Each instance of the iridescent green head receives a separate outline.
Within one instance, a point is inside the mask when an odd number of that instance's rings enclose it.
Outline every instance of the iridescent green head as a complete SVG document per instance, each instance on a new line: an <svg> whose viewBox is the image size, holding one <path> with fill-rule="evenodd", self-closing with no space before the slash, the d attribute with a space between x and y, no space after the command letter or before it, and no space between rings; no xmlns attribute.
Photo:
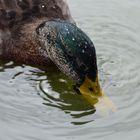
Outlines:
<svg viewBox="0 0 140 140"><path fill-rule="evenodd" d="M98 78L96 58L96 54L94 46L92 42L88 36L80 29L75 25L71 23L64 21L57 20L53 20L51 21L47 21L43 23L37 28L37 32L39 36L42 46L43 47L45 48L47 52L49 57L61 71L67 75L75 81L80 91L81 92L86 89L86 92L89 92L89 94L93 94L100 95L100 87L98 82ZM83 84L85 88L84 90L83 88ZM84 83L86 82L87 84Z"/></svg>

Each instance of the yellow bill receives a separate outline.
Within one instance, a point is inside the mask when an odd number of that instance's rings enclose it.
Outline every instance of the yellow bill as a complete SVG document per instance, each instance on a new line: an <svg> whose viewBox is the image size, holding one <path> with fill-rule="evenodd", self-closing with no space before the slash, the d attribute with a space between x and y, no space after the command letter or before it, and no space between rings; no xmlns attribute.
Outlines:
<svg viewBox="0 0 140 140"><path fill-rule="evenodd" d="M83 83L80 87L79 89L81 93L88 102L95 107L97 111L104 112L104 113L107 112L111 111L114 112L116 111L116 108L112 101L105 95L100 87L98 77L98 75L95 81L90 80L88 77L86 77L84 82Z"/></svg>

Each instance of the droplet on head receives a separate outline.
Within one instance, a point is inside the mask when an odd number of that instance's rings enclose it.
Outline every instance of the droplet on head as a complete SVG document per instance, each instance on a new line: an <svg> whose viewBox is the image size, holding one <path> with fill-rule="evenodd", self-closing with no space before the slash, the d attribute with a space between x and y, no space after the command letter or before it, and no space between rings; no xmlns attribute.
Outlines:
<svg viewBox="0 0 140 140"><path fill-rule="evenodd" d="M82 53L85 53L85 50L83 48Z"/></svg>
<svg viewBox="0 0 140 140"><path fill-rule="evenodd" d="M46 7L44 6L46 5L41 5L42 8Z"/></svg>
<svg viewBox="0 0 140 140"><path fill-rule="evenodd" d="M72 38L73 41L75 41L75 38Z"/></svg>

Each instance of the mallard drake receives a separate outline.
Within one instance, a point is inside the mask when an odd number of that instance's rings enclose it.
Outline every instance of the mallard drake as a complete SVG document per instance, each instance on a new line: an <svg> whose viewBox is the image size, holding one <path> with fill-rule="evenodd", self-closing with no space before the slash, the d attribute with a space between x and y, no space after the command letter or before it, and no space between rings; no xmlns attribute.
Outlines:
<svg viewBox="0 0 140 140"><path fill-rule="evenodd" d="M98 97L102 96L102 91L98 79L98 72L97 67L95 47L90 39L81 29L77 27L71 15L67 4L65 0L4 0L0 0L0 58L17 62L28 64L41 65L46 66L46 69L50 65L54 64L64 73L74 80L76 84L75 89L80 93L87 96L90 102L94 104L98 101Z"/></svg>

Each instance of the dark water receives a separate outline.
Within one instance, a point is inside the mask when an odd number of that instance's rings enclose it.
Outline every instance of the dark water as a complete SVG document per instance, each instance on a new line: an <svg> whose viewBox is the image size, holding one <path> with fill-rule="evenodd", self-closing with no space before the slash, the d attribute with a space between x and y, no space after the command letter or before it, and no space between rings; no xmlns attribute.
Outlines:
<svg viewBox="0 0 140 140"><path fill-rule="evenodd" d="M0 65L0 140L60 140L108 140L116 140L120 139L135 140L140 140L140 76L139 72L140 68L140 17L140 0L120 0L122 1L114 0L69 0L69 4L73 15L79 26L93 39L97 52L99 72L102 86L105 92L115 104L117 107L117 111L107 116L101 116L97 113L94 110L81 96L75 94L71 88L72 82L63 74L54 68L48 68L46 72L43 71L38 68L34 68L29 66L16 66L11 62L7 63L1 62Z"/></svg>

